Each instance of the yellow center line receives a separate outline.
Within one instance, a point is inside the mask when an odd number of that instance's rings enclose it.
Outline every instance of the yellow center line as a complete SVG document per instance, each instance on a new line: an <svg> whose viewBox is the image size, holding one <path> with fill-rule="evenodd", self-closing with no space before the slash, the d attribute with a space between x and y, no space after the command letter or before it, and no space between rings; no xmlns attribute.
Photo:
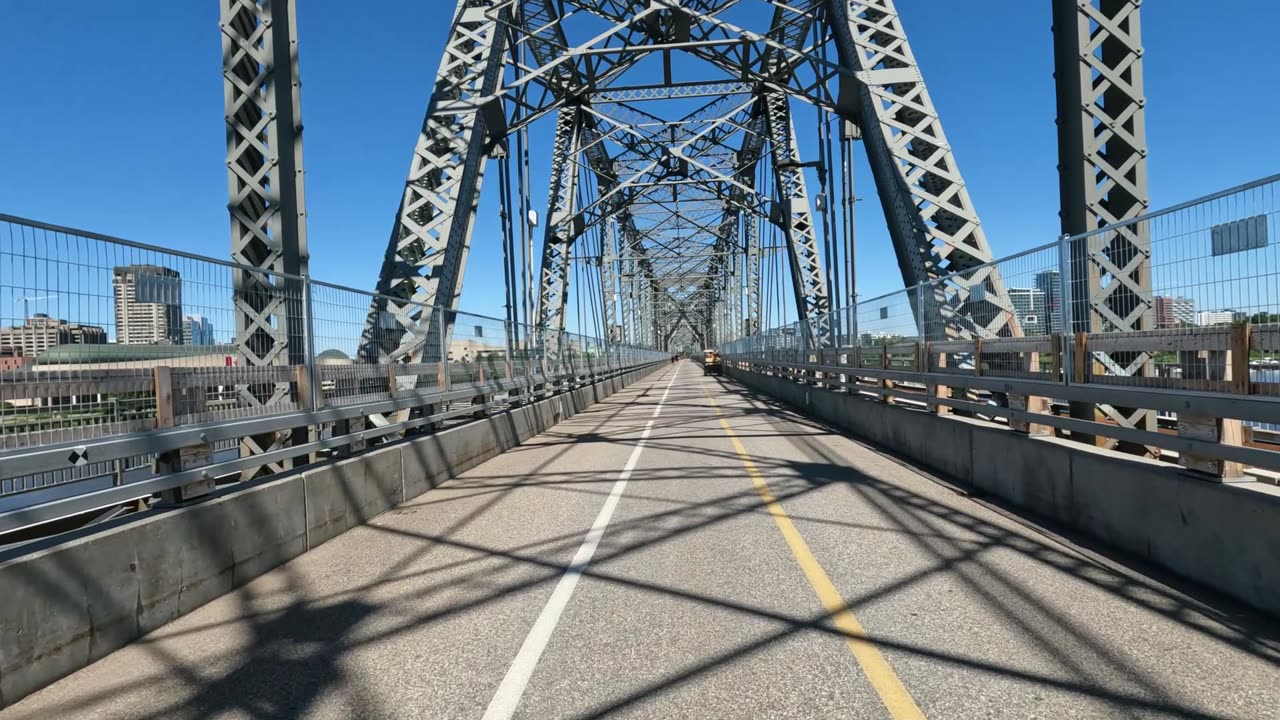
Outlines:
<svg viewBox="0 0 1280 720"><path fill-rule="evenodd" d="M925 719L924 715L902 682L846 603L826 572L819 563L793 522L777 500L770 487L716 402L704 388L704 392L760 496L817 596L844 637L848 647L891 716L894 720Z"/></svg>

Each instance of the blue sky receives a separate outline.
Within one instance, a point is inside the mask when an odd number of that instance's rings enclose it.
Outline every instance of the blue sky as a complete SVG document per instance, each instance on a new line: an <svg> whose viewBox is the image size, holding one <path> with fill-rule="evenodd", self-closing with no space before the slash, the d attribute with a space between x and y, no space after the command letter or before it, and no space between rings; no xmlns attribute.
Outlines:
<svg viewBox="0 0 1280 720"><path fill-rule="evenodd" d="M56 3L0 3L0 175L0 211L226 258L228 235L217 3L212 0L157 3L68 0ZM307 200L312 275L334 282L372 290L443 44L452 5L444 0L365 3L353 14L350 1L299 0ZM1008 254L1052 239L1058 233L1056 147L1049 0L900 0L899 9L996 255ZM1280 146L1268 139L1280 116L1280 56L1274 49L1273 29L1280 23L1280 5L1249 0L1217 0L1210 15L1201 0L1164 0L1143 5L1152 206L1171 204L1280 170ZM865 161L859 163L858 253L860 295L867 297L902 287ZM462 308L501 316L501 258L492 191L483 202L463 293ZM1236 25L1207 27L1218 17Z"/></svg>

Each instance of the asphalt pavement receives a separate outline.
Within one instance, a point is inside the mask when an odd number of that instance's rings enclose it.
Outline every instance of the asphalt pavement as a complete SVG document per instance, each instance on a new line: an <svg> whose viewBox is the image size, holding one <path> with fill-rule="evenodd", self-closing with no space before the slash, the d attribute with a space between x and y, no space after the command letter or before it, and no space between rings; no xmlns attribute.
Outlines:
<svg viewBox="0 0 1280 720"><path fill-rule="evenodd" d="M243 586L2 712L0 720L19 718L717 718L1280 718L1280 636L1274 624L1225 600L1153 579L1148 571L1062 537L742 388L684 361L651 376L523 445Z"/></svg>

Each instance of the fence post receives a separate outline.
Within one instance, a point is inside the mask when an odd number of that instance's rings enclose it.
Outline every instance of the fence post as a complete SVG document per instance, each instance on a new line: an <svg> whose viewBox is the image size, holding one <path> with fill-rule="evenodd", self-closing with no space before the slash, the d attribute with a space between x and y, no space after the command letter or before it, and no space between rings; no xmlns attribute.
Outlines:
<svg viewBox="0 0 1280 720"><path fill-rule="evenodd" d="M930 382L926 384L928 394L930 398L929 409L939 415L950 415L952 410L950 406L932 402L932 398L947 399L951 397L951 387L935 382ZM932 341L926 343L925 350L926 372L932 374L934 370L935 362L938 369L945 370L947 366L947 353L938 353L934 350Z"/></svg>
<svg viewBox="0 0 1280 720"><path fill-rule="evenodd" d="M892 390L896 387L894 382L886 377L881 377L880 386L883 391L880 396L880 400L886 404L895 404L897 400L886 392ZM886 372L891 368L890 357L887 344L881 344L881 369Z"/></svg>
<svg viewBox="0 0 1280 720"><path fill-rule="evenodd" d="M924 291L925 283L918 283L914 288L916 294L915 313L915 320L917 324L917 332L918 336L928 339L930 337L926 326L925 313L925 293Z"/></svg>
<svg viewBox="0 0 1280 720"><path fill-rule="evenodd" d="M1074 366L1073 349L1068 339L1073 337L1074 329L1072 286L1070 279L1070 252L1069 247L1070 235L1064 234L1059 237L1059 266L1058 299L1061 327L1056 329L1060 339L1061 356L1058 368L1061 374L1061 382L1065 385L1072 381L1071 370ZM1052 319L1052 310L1049 317Z"/></svg>
<svg viewBox="0 0 1280 720"><path fill-rule="evenodd" d="M319 379L317 375L313 308L312 285L309 275L302 276L304 331L304 364L306 380L306 397L307 409L313 411L319 408L320 404L319 389Z"/></svg>
<svg viewBox="0 0 1280 720"><path fill-rule="evenodd" d="M441 314L441 319L438 324L439 332L439 355L442 378L441 383L441 392L451 390L452 380L449 365L447 339L447 327L449 320L447 316L448 310L442 308L435 311Z"/></svg>
<svg viewBox="0 0 1280 720"><path fill-rule="evenodd" d="M1073 339L1072 352L1073 369L1072 376L1072 382L1076 384L1086 384L1088 380L1088 334L1084 332L1074 333Z"/></svg>
<svg viewBox="0 0 1280 720"><path fill-rule="evenodd" d="M1050 410L1048 398L1032 395L1008 394L1010 409L1031 413L1045 414ZM1053 434L1052 427L1026 419L1010 418L1009 423L1011 428L1016 432L1031 436L1047 436ZM1022 370L1027 374L1038 373L1040 369L1040 351L1032 346L1033 350L1018 353ZM1050 338L1056 347L1056 339L1053 335Z"/></svg>
<svg viewBox="0 0 1280 720"><path fill-rule="evenodd" d="M1245 443L1245 429L1241 420L1235 419L1193 415L1179 412L1178 417L1178 436L1238 446ZM1251 328L1248 322L1233 324L1230 332L1225 369L1231 393L1244 396L1250 394L1251 386L1248 366ZM1186 453L1181 453L1178 460L1181 466L1220 479L1236 479L1244 476L1243 465L1239 463Z"/></svg>
<svg viewBox="0 0 1280 720"><path fill-rule="evenodd" d="M516 381L515 371L514 350L513 344L517 342L516 335L519 326L509 321L504 321L505 333L507 340L505 350L505 379L507 383L513 385ZM520 390L519 386L512 386L507 391L508 399L512 406L516 406L520 404L519 398Z"/></svg>
<svg viewBox="0 0 1280 720"><path fill-rule="evenodd" d="M155 459L153 470L158 475L179 472L212 462L212 443L207 442L187 448L181 448L158 453ZM166 366L153 367L153 386L156 403L155 426L157 430L174 427L177 418L171 368ZM195 482L161 492L161 502L170 505L182 503L210 493L216 488L213 477L205 477Z"/></svg>

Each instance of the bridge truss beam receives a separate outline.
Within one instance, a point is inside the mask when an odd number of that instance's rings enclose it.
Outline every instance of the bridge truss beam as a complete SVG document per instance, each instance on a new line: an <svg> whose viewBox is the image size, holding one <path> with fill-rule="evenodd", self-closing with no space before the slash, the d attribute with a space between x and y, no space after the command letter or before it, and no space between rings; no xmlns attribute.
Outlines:
<svg viewBox="0 0 1280 720"><path fill-rule="evenodd" d="M916 307L916 315L923 318L922 336L934 339L1022 335L999 270L990 264L993 255L907 37L893 0L829 0L830 24L841 63L855 75L841 86L838 103L841 114L860 126L874 178L905 284L934 283L932 292L922 296L926 307ZM937 280L952 273L963 273L944 282Z"/></svg>
<svg viewBox="0 0 1280 720"><path fill-rule="evenodd" d="M1062 232L1073 236L1138 217L1149 209L1140 9L1140 0L1054 0L1055 75L1057 88ZM1073 320L1072 332L1133 331L1154 329L1149 230L1145 223L1134 223L1106 233L1084 237L1072 243L1067 278L1061 279L1074 301L1067 313ZM1154 411L1077 403L1071 408L1074 417L1115 422L1121 426L1155 431L1157 419ZM1094 357L1116 375L1143 375L1150 371L1152 358L1145 352L1098 353ZM1098 442L1114 447L1115 441L1098 438Z"/></svg>
<svg viewBox="0 0 1280 720"><path fill-rule="evenodd" d="M549 338L565 330L572 247L580 234L604 230L599 257L581 259L600 276L600 294L588 306L600 309L604 335L663 343L684 322L703 338L721 340L762 326L759 214L769 216L783 231L793 300L815 343L832 343L830 295L821 245L834 232L829 214L816 217L805 174L816 171L824 186L834 174L829 157L805 158L792 115L792 102L816 108L822 128L837 114L860 127L904 278L911 285L960 271L961 278L935 283L936 292L914 298L926 337L1007 336L1021 333L979 221L891 0L606 0L460 0L382 272L362 351L363 360L419 360L432 332L430 305L455 308L486 157L505 150L505 138L547 115L557 114L550 197L538 278L529 292L537 298L535 318ZM695 101L702 96L710 102L680 117L667 118L639 107L660 100ZM741 5L768 6L774 15L766 32L733 24ZM627 84L627 73L648 57L666 77ZM692 56L699 64L696 74L676 76L674 56ZM755 187L755 177L769 178L774 192Z"/></svg>
<svg viewBox="0 0 1280 720"><path fill-rule="evenodd" d="M578 192L579 165L578 156L581 149L582 122L581 113L576 107L566 107L559 110L552 149L551 182L549 191L547 224L542 250L537 318L537 325L542 329L544 360L549 371L558 367L562 337L565 326L565 313L569 284L569 267L572 244L577 235L575 231L575 205Z"/></svg>
<svg viewBox="0 0 1280 720"><path fill-rule="evenodd" d="M304 364L307 356L302 277L308 272L302 148L302 134L295 6L291 0L220 0L228 185L232 261L255 270L233 270L236 316L235 343L239 357L249 367ZM241 400L257 408L291 401L289 382L271 382L237 387ZM297 439L293 430L243 438L241 454L252 456L279 449ZM289 460L267 464L265 471L278 472L289 467ZM258 471L248 470L246 478Z"/></svg>
<svg viewBox="0 0 1280 720"><path fill-rule="evenodd" d="M446 322L435 316L434 307L456 309L462 283L492 133L500 135L503 119L486 100L498 87L504 65L507 10L491 0L459 0L408 173L377 286L378 297L373 301L360 350L361 358L371 363L389 358L405 362L435 361L443 345L438 334L447 332Z"/></svg>

